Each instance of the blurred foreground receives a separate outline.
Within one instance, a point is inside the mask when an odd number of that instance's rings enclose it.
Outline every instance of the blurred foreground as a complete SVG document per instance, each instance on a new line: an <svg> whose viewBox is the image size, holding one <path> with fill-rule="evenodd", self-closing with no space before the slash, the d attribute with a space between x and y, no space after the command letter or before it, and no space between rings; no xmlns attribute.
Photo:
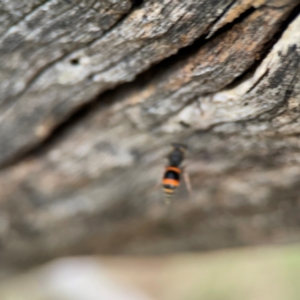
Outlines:
<svg viewBox="0 0 300 300"><path fill-rule="evenodd" d="M57 260L27 274L6 280L0 284L0 300L6 300L103 300L148 300L152 299L181 300L239 300L288 300L299 299L300 289L298 282L300 275L300 245L272 248L251 248L196 254L191 254L150 257L86 257L68 258Z"/></svg>

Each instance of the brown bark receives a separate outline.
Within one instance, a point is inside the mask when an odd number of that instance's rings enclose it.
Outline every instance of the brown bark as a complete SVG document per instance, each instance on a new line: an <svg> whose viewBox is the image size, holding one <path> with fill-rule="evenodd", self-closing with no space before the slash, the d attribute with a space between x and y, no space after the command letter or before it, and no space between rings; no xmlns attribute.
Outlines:
<svg viewBox="0 0 300 300"><path fill-rule="evenodd" d="M298 1L144 1L140 3L102 0L60 4L48 1L21 8L23 15L12 21L7 17L7 29L1 38L0 51L1 104L0 109L0 189L1 208L0 219L1 261L9 265L22 266L64 254L99 252L114 253L153 253L209 249L241 245L300 240L298 190L300 175L299 161L300 22ZM161 191L153 189L164 166L164 158L172 141L184 142L190 147L186 164L191 177L194 193L190 200L184 188L178 191L170 208L164 206Z"/></svg>

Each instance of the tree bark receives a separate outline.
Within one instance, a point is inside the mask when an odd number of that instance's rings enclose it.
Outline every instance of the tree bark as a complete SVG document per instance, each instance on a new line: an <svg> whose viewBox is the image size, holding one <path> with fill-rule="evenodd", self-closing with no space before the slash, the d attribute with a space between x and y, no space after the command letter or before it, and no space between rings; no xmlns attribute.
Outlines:
<svg viewBox="0 0 300 300"><path fill-rule="evenodd" d="M300 3L294 0L134 1L125 0L65 1L27 1L27 5L0 0L3 25L0 32L0 88L0 201L0 261L4 267L25 267L63 254L106 253L158 253L210 249L267 243L300 241L299 195L300 171L299 165L300 49ZM171 207L164 206L162 191L154 188L161 175L170 143L177 141L188 145L186 168L191 178L194 194L189 196L183 185L175 195Z"/></svg>

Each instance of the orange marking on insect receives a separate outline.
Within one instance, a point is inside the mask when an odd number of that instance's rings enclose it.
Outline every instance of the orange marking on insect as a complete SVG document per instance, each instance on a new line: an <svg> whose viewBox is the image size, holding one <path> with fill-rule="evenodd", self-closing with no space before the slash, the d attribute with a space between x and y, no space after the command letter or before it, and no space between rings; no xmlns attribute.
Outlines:
<svg viewBox="0 0 300 300"><path fill-rule="evenodd" d="M174 171L178 173L181 173L181 170L179 168L170 166L171 167L166 167L166 171Z"/></svg>
<svg viewBox="0 0 300 300"><path fill-rule="evenodd" d="M166 178L164 179L163 180L163 185L179 186L179 181L174 179Z"/></svg>
<svg viewBox="0 0 300 300"><path fill-rule="evenodd" d="M164 191L166 194L173 194L174 192L174 190L173 189L169 189L165 188Z"/></svg>

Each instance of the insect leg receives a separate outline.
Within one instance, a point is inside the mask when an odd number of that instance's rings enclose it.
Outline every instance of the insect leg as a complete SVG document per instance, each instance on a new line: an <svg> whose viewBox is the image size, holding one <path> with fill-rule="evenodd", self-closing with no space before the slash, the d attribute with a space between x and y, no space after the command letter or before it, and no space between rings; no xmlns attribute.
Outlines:
<svg viewBox="0 0 300 300"><path fill-rule="evenodd" d="M189 175L185 168L183 166L182 170L183 178L188 192L190 196L193 194L192 187Z"/></svg>

